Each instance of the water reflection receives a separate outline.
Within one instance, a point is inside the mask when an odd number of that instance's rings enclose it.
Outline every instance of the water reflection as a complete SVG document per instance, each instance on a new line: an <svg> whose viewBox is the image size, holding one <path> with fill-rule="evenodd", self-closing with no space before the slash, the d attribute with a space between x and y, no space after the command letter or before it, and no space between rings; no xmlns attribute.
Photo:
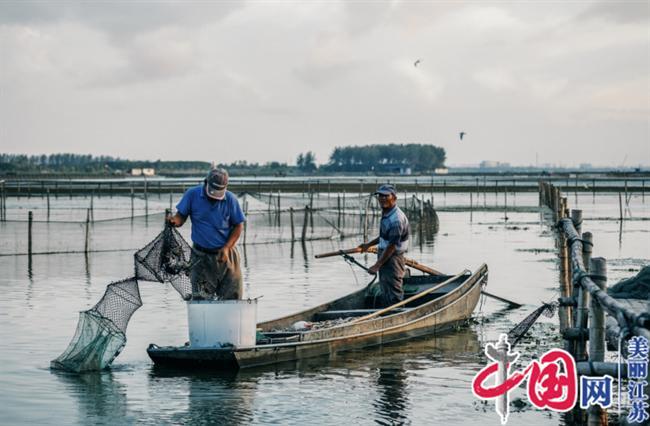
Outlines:
<svg viewBox="0 0 650 426"><path fill-rule="evenodd" d="M301 422L324 423L345 413L332 413L327 409L338 406L341 394L334 390L340 386L357 387L360 395L350 395L349 415L383 424L429 423L431 419L427 411L413 411L414 402L422 398L439 398L437 409L444 415L444 401L466 399L469 383L463 372L480 364L480 344L476 332L470 328L464 328L447 334L315 358L241 371L201 371L193 372L147 367L145 387L138 390L137 377L144 373L138 366L132 371L117 370L77 375L53 371L53 375L65 385L65 392L77 400L78 414L81 423L100 423L109 420L119 423L182 424L215 424L242 425L254 422ZM419 381L429 382L431 372L445 384L424 391L415 386ZM321 410L302 410L306 400L310 404L317 400Z"/></svg>
<svg viewBox="0 0 650 426"><path fill-rule="evenodd" d="M405 411L408 406L407 389L407 374L403 365L396 367L385 367L379 368L379 374L377 380L377 385L379 393L379 397L373 404L377 412L378 419L377 423L382 424L401 424L408 421L408 417ZM381 421L383 419L387 420L388 422Z"/></svg>
<svg viewBox="0 0 650 426"><path fill-rule="evenodd" d="M173 388L175 398L186 398L186 403L179 404L178 408L167 415L165 421L174 424L217 424L240 425L249 424L253 418L253 404L256 388L256 381L251 378L250 374L243 374L237 371L210 371L190 373L186 371L177 371L152 367L148 375L149 386L151 390Z"/></svg>
<svg viewBox="0 0 650 426"><path fill-rule="evenodd" d="M28 254L27 274L30 285L33 285L33 257L31 251Z"/></svg>
<svg viewBox="0 0 650 426"><path fill-rule="evenodd" d="M109 371L80 374L75 374L52 370L52 374L65 385L67 393L78 400L79 416L82 422L94 423L103 419L113 419L122 422L135 422L133 415L129 415L127 401L127 389L125 385L114 379L113 373Z"/></svg>
<svg viewBox="0 0 650 426"><path fill-rule="evenodd" d="M481 347L478 336L472 328L465 328L438 336L427 337L389 345L364 351L367 359L378 364L378 375L376 380L377 398L373 403L376 413L376 424L401 424L413 422L417 422L410 410L412 396L408 386L409 380L419 375L419 371L424 371L435 367L444 368L448 366L468 364L475 365L480 360ZM431 419L419 419L429 422Z"/></svg>

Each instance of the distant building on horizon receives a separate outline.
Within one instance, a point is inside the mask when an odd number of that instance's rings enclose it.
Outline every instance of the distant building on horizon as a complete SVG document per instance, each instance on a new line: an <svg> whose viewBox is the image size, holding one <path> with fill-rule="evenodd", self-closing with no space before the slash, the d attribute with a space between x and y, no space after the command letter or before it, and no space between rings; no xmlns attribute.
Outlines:
<svg viewBox="0 0 650 426"><path fill-rule="evenodd" d="M131 175L134 176L155 176L155 169L153 168L132 168L131 171Z"/></svg>
<svg viewBox="0 0 650 426"><path fill-rule="evenodd" d="M497 161L493 161L485 160L479 164L479 168L511 168L511 167L510 163L506 163Z"/></svg>

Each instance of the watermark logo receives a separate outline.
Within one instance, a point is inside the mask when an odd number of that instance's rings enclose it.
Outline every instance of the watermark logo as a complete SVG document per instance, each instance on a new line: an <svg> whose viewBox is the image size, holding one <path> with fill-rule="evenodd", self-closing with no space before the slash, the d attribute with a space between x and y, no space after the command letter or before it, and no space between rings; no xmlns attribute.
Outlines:
<svg viewBox="0 0 650 426"><path fill-rule="evenodd" d="M642 423L650 419L650 415L647 411L649 407L648 401L648 395L645 394L644 390L647 385L649 349L648 339L640 336L633 336L628 342L628 362L627 366L628 380L628 397L631 403L631 407L627 419L631 423Z"/></svg>
<svg viewBox="0 0 650 426"><path fill-rule="evenodd" d="M577 378L575 361L569 353L561 349L553 349L548 351L538 360L534 360L525 369L515 371L510 375L510 363L514 363L519 357L519 352L510 352L510 345L506 335L502 333L496 346L490 343L486 345L485 352L488 358L492 361L475 376L472 385L473 392L476 397L485 400L496 400L496 412L500 416L502 424L506 424L509 413L509 392L527 378L527 392L528 398L532 405L539 409L549 409L562 412L571 410L577 402ZM494 386L489 386L486 382L495 375Z"/></svg>
<svg viewBox="0 0 650 426"><path fill-rule="evenodd" d="M476 374L472 382L472 391L477 398L484 400L495 400L495 409L503 425L507 424L509 413L509 393L527 379L527 397L531 404L538 409L548 409L558 412L566 412L575 407L578 400L578 378L575 360L569 353L561 349L552 349L546 352L537 360L533 360L523 369L511 371L520 354L512 351L506 334L502 334L496 344L488 343L485 348L485 353L490 362ZM628 377L627 389L630 408L627 418L629 423L642 423L650 419L648 412L648 396L643 392L647 385L649 344L647 338L635 336L629 340L627 369ZM613 404L613 378L607 374L603 376L580 376L580 408L585 409L597 405L604 409L610 408ZM621 404L619 395L619 409Z"/></svg>

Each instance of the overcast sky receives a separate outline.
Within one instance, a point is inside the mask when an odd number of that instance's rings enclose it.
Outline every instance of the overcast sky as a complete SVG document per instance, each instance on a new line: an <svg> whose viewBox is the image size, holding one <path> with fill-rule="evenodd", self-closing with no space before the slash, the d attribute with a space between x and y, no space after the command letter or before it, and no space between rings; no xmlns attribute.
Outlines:
<svg viewBox="0 0 650 426"><path fill-rule="evenodd" d="M315 151L317 163L325 163L335 146L395 143L429 143L446 148L449 165L476 164L485 159L523 165L551 163L569 166L584 163L615 166L650 166L650 1L645 1L391 2L149 2L0 1L0 152L35 154L66 152L112 155L130 159L197 160L266 162L271 160L293 163L300 152ZM468 134L460 141L460 130Z"/></svg>

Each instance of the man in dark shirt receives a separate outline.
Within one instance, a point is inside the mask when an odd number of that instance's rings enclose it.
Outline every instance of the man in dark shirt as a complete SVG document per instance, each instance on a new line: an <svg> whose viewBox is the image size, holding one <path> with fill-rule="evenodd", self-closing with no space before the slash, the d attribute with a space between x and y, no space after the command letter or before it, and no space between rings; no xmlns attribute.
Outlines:
<svg viewBox="0 0 650 426"><path fill-rule="evenodd" d="M226 300L241 299L243 295L243 284L240 266L240 257L235 245L241 234L245 218L236 196L227 190L228 174L226 170L214 167L209 172L203 184L187 190L176 207L177 213L170 218L170 223L177 227L182 226L189 216L192 224L191 234L194 261L198 256L201 260L193 267L191 276L192 286L192 299L221 299Z"/></svg>
<svg viewBox="0 0 650 426"><path fill-rule="evenodd" d="M369 273L374 274L379 273L380 284L383 306L390 306L402 300L404 296L403 285L403 279L405 271L405 262L403 254L407 251L410 230L408 218L397 205L397 197L395 189L392 185L383 185L375 192L382 210L382 216L380 224L380 236L359 246L364 253L371 247L378 244L378 258L375 264L369 268Z"/></svg>

